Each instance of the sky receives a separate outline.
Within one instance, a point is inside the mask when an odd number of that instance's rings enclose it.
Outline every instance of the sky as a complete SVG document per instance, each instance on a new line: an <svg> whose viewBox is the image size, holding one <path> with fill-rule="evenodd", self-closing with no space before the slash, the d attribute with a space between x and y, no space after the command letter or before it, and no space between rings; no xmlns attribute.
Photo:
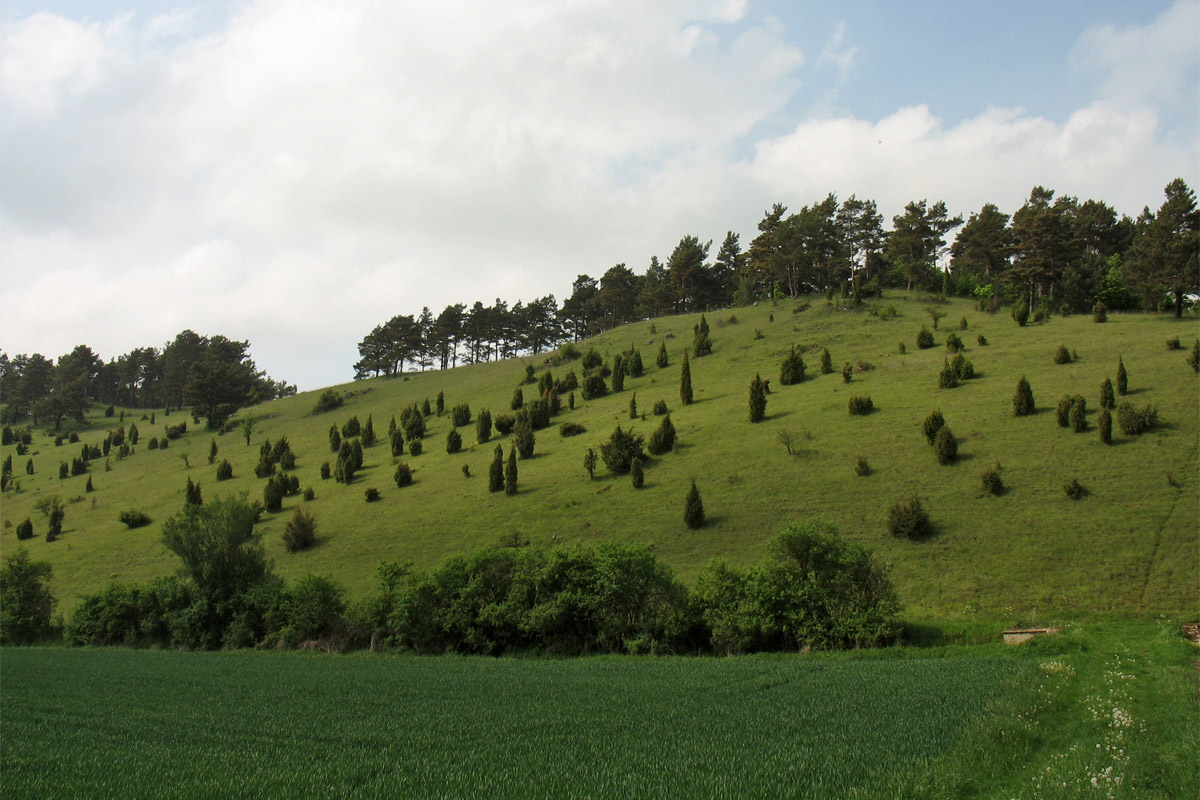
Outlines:
<svg viewBox="0 0 1200 800"><path fill-rule="evenodd" d="M1195 189L1200 173L1200 1L874 2L539 0L412 2L250 0L174 6L169 0L5 1L0 18L0 350L56 357L84 343L108 360L139 346L161 346L183 329L248 341L259 368L306 391L349 381L362 337L390 317L453 304L568 296L577 275L597 277L619 262L642 274L654 255L664 261L685 234L719 243L732 230L748 246L765 211L778 201L797 209L831 193L875 200L886 224L911 200L941 200L965 218L989 201L1011 214L1038 184L1064 195L1102 200L1132 216L1161 204L1166 183L1179 176Z"/></svg>

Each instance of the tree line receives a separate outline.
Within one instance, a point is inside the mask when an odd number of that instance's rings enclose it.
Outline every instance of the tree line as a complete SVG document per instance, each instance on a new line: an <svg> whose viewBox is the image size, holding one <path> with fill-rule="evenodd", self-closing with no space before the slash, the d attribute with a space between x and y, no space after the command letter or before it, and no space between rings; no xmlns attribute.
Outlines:
<svg viewBox="0 0 1200 800"><path fill-rule="evenodd" d="M654 255L641 276L621 262L599 276L578 275L561 307L552 294L527 303L451 304L435 317L427 306L419 315L401 315L375 327L360 343L355 378L397 374L405 369L445 368L526 353L537 354L564 340L575 341L632 321L808 294L838 294L860 301L890 286L974 297L997 306L1016 302L1066 313L1088 313L1099 300L1110 310L1169 309L1180 317L1190 296L1200 292L1200 219L1194 193L1181 178L1167 184L1164 201L1155 213L1147 206L1135 220L1102 201L1063 196L1037 185L1021 207L1010 215L989 202L967 217L951 214L943 201L914 200L892 219L888 231L874 201L854 197L839 201L835 194L791 212L781 202L766 211L749 246L743 250L739 234L729 231L711 260L712 242L684 235L664 264Z"/></svg>
<svg viewBox="0 0 1200 800"><path fill-rule="evenodd" d="M775 535L760 563L742 569L714 559L688 588L645 545L616 543L530 547L515 539L444 561L427 572L393 562L381 563L374 591L350 605L341 587L327 577L310 575L290 584L276 576L253 529L262 510L239 498L222 498L209 503L190 503L163 525L163 545L180 559L179 573L144 584L113 582L97 594L85 596L61 632L68 643L83 645L159 645L207 649L246 647L313 646L335 650L384 644L422 653L678 653L784 651L872 646L893 642L899 632L897 597L885 569L864 546L841 539L829 525L792 523ZM5 645L38 642L55 635L49 564L31 561L26 550L9 553L0 572L0 639Z"/></svg>
<svg viewBox="0 0 1200 800"><path fill-rule="evenodd" d="M194 417L207 419L210 427L219 427L240 407L296 393L296 386L272 379L257 368L249 353L249 341L236 341L220 335L203 336L186 329L161 348L143 346L106 362L89 347L81 344L55 362L38 353L10 357L0 350L0 423L17 426L27 421L60 429L68 418L80 422L93 402L126 407L178 409L190 405Z"/></svg>

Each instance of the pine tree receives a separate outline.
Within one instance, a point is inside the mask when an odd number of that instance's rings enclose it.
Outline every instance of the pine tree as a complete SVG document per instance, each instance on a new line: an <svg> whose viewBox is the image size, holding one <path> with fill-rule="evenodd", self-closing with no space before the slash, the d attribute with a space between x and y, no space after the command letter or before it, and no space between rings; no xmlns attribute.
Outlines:
<svg viewBox="0 0 1200 800"><path fill-rule="evenodd" d="M443 414L445 406L444 393L440 390L436 397L435 404L436 402L436 413L439 417Z"/></svg>
<svg viewBox="0 0 1200 800"><path fill-rule="evenodd" d="M935 453L939 464L944 465L948 465L954 462L957 458L958 441L951 432L949 426L943 425L939 430L935 438L934 445Z"/></svg>
<svg viewBox="0 0 1200 800"><path fill-rule="evenodd" d="M1102 384L1100 390L1100 405L1102 409L1115 409L1115 398L1113 385L1111 380L1106 378Z"/></svg>
<svg viewBox="0 0 1200 800"><path fill-rule="evenodd" d="M622 356L618 354L613 358L612 373L612 392L618 392L623 391L625 372L625 365Z"/></svg>
<svg viewBox="0 0 1200 800"><path fill-rule="evenodd" d="M644 367L641 355L639 350L633 349L629 357L627 364L627 371L630 377L637 378L641 376L644 371Z"/></svg>
<svg viewBox="0 0 1200 800"><path fill-rule="evenodd" d="M211 441L209 454L208 458L208 462L211 466L214 462L215 464L215 459L218 453L218 446L214 437Z"/></svg>
<svg viewBox="0 0 1200 800"><path fill-rule="evenodd" d="M1097 421L1098 425L1100 439L1103 444L1112 444L1112 419L1110 410L1106 407L1102 407L1099 413Z"/></svg>
<svg viewBox="0 0 1200 800"><path fill-rule="evenodd" d="M413 476L411 468L405 462L399 462L393 477L398 489L413 484Z"/></svg>
<svg viewBox="0 0 1200 800"><path fill-rule="evenodd" d="M1120 355L1118 359L1117 380L1117 393L1121 396L1126 396L1128 392L1128 376L1124 366Z"/></svg>
<svg viewBox="0 0 1200 800"><path fill-rule="evenodd" d="M495 448L493 459L489 466L489 491L494 493L504 489L504 466L502 445L498 443Z"/></svg>
<svg viewBox="0 0 1200 800"><path fill-rule="evenodd" d="M517 449L520 453L522 459L530 458L533 454L535 445L535 434L528 414L523 410L517 417L514 429L514 442Z"/></svg>
<svg viewBox="0 0 1200 800"><path fill-rule="evenodd" d="M518 386L513 393L510 405L511 410L519 410L524 406L523 394L523 390Z"/></svg>
<svg viewBox="0 0 1200 800"><path fill-rule="evenodd" d="M504 488L506 495L511 496L517 494L518 467L517 469L517 455L516 446L510 447L510 449L507 465L504 475Z"/></svg>
<svg viewBox="0 0 1200 800"><path fill-rule="evenodd" d="M661 343L656 360L656 364L660 369L669 366L669 359L665 341Z"/></svg>
<svg viewBox="0 0 1200 800"><path fill-rule="evenodd" d="M388 441L390 442L393 438L393 436L397 430L397 425L396 420L394 415L392 415L389 423L388 432Z"/></svg>
<svg viewBox="0 0 1200 800"><path fill-rule="evenodd" d="M698 529L704 524L705 516L702 500L694 479L693 480L685 502L684 519L685 523L689 529Z"/></svg>
<svg viewBox="0 0 1200 800"><path fill-rule="evenodd" d="M629 407L629 417L632 421L638 418L636 395L635 391L630 398Z"/></svg>
<svg viewBox="0 0 1200 800"><path fill-rule="evenodd" d="M32 458L28 458L26 466L26 474L31 475L35 474L34 462ZM89 481L90 483L90 476Z"/></svg>
<svg viewBox="0 0 1200 800"><path fill-rule="evenodd" d="M1015 416L1026 416L1034 413L1034 399L1030 385L1024 375L1018 382L1016 393L1013 400L1014 412Z"/></svg>
<svg viewBox="0 0 1200 800"><path fill-rule="evenodd" d="M631 463L630 471L632 483L635 489L639 489L643 487L644 483L644 475L642 463L642 459L635 457Z"/></svg>
<svg viewBox="0 0 1200 800"><path fill-rule="evenodd" d="M696 357L700 357L712 353L712 347L710 337L710 331L704 315L702 314L700 322L696 329L693 344L693 352Z"/></svg>
<svg viewBox="0 0 1200 800"><path fill-rule="evenodd" d="M750 384L749 405L749 418L752 423L756 423L762 421L765 415L765 410L767 403L765 384L758 373Z"/></svg>
<svg viewBox="0 0 1200 800"><path fill-rule="evenodd" d="M461 436L456 429L452 428L447 432L446 450L448 454L453 454L459 452L462 446L462 441Z"/></svg>
<svg viewBox="0 0 1200 800"><path fill-rule="evenodd" d="M831 355L828 349L824 348L821 355L821 370L822 374L832 374L834 371ZM801 378L803 378L803 371L801 371Z"/></svg>
<svg viewBox="0 0 1200 800"><path fill-rule="evenodd" d="M365 447L373 446L377 441L373 426L373 417L369 413L367 422L363 428L361 436L362 444Z"/></svg>
<svg viewBox="0 0 1200 800"><path fill-rule="evenodd" d="M594 478L594 473L598 463L598 458L593 448L589 448L585 454L584 459L584 465L585 469L588 473L590 480Z"/></svg>
<svg viewBox="0 0 1200 800"><path fill-rule="evenodd" d="M189 476L187 483L185 494L185 505L202 505L202 494L199 484L193 482Z"/></svg>
<svg viewBox="0 0 1200 800"><path fill-rule="evenodd" d="M404 453L404 441L402 432L398 429L391 433L390 440L391 453L393 457L398 457Z"/></svg>
<svg viewBox="0 0 1200 800"><path fill-rule="evenodd" d="M85 486L85 492L90 493L94 491L94 487L90 473L87 482Z"/></svg>
<svg viewBox="0 0 1200 800"><path fill-rule="evenodd" d="M432 411L429 399L426 397L423 402L422 407L422 412L423 416L427 417L431 415Z"/></svg>
<svg viewBox="0 0 1200 800"><path fill-rule="evenodd" d="M341 437L337 426L335 424L330 426L329 435L329 439L331 452L337 453L340 449L341 443Z"/></svg>
<svg viewBox="0 0 1200 800"><path fill-rule="evenodd" d="M485 408L480 410L477 416L476 427L477 443L482 444L490 440L492 432L492 418L489 410Z"/></svg>
<svg viewBox="0 0 1200 800"><path fill-rule="evenodd" d="M693 401L693 393L690 366L686 350L683 356L680 381L680 398L683 405L690 405Z"/></svg>
<svg viewBox="0 0 1200 800"><path fill-rule="evenodd" d="M791 385L796 384L804 380L806 367L801 355L797 351L793 344L788 356L784 360L781 366L780 381L780 385Z"/></svg>
<svg viewBox="0 0 1200 800"><path fill-rule="evenodd" d="M663 418L659 426L651 436L647 446L648 451L653 455L661 455L670 451L674 446L676 438L676 431L668 413Z"/></svg>

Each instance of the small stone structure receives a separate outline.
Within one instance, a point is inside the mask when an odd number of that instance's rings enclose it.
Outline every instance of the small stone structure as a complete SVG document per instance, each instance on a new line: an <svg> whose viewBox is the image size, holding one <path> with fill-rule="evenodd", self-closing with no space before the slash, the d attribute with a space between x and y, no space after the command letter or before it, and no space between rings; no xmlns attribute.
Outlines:
<svg viewBox="0 0 1200 800"><path fill-rule="evenodd" d="M1027 629L1017 629L1007 630L1002 632L1004 643L1008 645L1014 645L1023 643L1039 635L1054 634L1059 632L1060 628L1031 628Z"/></svg>

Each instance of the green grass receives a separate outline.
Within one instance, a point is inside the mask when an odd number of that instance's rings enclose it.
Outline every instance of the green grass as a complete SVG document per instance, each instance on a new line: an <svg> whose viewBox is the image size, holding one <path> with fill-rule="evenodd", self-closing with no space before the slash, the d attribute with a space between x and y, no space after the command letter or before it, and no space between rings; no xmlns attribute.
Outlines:
<svg viewBox="0 0 1200 800"><path fill-rule="evenodd" d="M1200 787L1200 717L1195 702L1195 651L1173 626L1141 624L1077 628L1012 649L997 645L718 659L623 657L545 660L359 655L344 657L249 651L206 653L112 649L4 649L2 659L0 759L5 797L501 797L773 797L1193 798Z"/></svg>
<svg viewBox="0 0 1200 800"><path fill-rule="evenodd" d="M5 797L395 796L400 797L778 797L885 796L899 794L911 774L927 769L1028 665L1004 656L910 660L843 660L812 658L520 661L453 658L336 658L266 653L189 653L29 649L4 651L4 766Z"/></svg>
<svg viewBox="0 0 1200 800"><path fill-rule="evenodd" d="M332 575L356 597L369 589L379 561L393 558L426 566L514 534L535 544L589 540L644 540L687 581L714 555L744 564L759 560L765 541L787 520L817 517L832 521L846 537L868 544L890 565L908 620L963 630L1133 614L1196 617L1200 583L1197 576L1200 390L1183 352L1165 348L1171 336L1190 342L1200 331L1196 321L1114 313L1104 325L1081 315L1019 329L1007 315L987 316L962 300L949 303L942 328L965 315L970 328L960 333L978 376L951 390L937 389L947 329L935 333L937 347L918 351L914 338L928 318L926 301L896 293L876 304L882 314L826 308L823 302L793 315L790 303L742 309L709 314L714 353L691 361L697 403L679 406L678 367L698 315L665 318L612 330L592 342L609 355L636 344L648 371L616 395L578 404L537 435L536 455L520 464L520 492L514 497L487 493L487 468L495 441L475 447L473 426L462 429L465 451L445 454L449 414L430 420L423 455L406 459L415 470L415 484L398 490L386 444L367 449L366 467L351 487L318 479L319 466L329 458L329 424L372 414L379 437L404 406L444 391L447 409L459 403L504 414L529 358L347 385L355 394L335 413L311 415L318 391L244 411L264 417L249 448L237 432L218 437L219 459L230 458L237 479L218 485L206 457L212 435L196 428L165 451L148 451L143 443L183 415L142 422L140 411L125 414L141 428L143 442L129 459L93 462L94 495L84 496L85 476L58 481L57 462L78 456L78 445L58 448L40 431L35 434L36 476L24 476L24 458L13 459L22 491L4 496L2 547L15 546L12 526L32 515L39 536L28 544L34 557L54 564L54 587L64 611L111 579L143 580L175 570L177 561L160 545L161 522L180 508L187 477L200 481L206 497L241 492L260 498L263 482L252 476L260 442L286 434L298 456L298 475L317 495L307 507L318 519L318 546L288 555L279 536L299 497L259 527L278 572L292 578L311 572ZM679 431L680 449L647 464L645 489L634 491L627 476L586 478L582 455L627 419L631 391L644 411L663 398ZM1164 426L1105 447L1094 430L1101 382L1115 375L1118 352L1129 370L1132 402L1157 405ZM923 496L938 533L926 542L890 539L885 524L888 506L913 492ZM920 431L921 420L938 407L960 442L958 464L940 467ZM32 503L49 492L82 500L68 505L64 536L49 544ZM1089 433L1058 428L1053 410L1059 396L1078 393L1088 398ZM778 366L793 343L802 346L811 377L797 386L779 386ZM693 477L702 493L709 523L694 533L683 526L683 501ZM748 387L756 372L773 381L764 422L748 422ZM840 374L819 375L819 355L827 346L835 364L864 361L874 366L845 385ZM1032 384L1039 414L1013 417L1010 400L1023 373ZM139 508L153 517L153 524L130 532L116 517L125 508ZM986 496L979 475L999 462L1006 493ZM866 417L848 414L850 395L870 395L877 410ZM1069 501L1061 487L1074 476L1091 492L1082 502ZM115 421L97 417L82 440L96 443ZM566 419L586 426L584 435L562 439L555 428ZM1080 359L1064 366L1053 363L1059 343L1077 351ZM665 337L673 364L660 371L653 360ZM776 437L784 430L796 435L796 454L789 456ZM659 419L650 415L632 425L647 438ZM860 455L872 465L866 478L853 472ZM367 486L381 490L382 502L364 503ZM554 369L556 376L580 367L578 361Z"/></svg>

